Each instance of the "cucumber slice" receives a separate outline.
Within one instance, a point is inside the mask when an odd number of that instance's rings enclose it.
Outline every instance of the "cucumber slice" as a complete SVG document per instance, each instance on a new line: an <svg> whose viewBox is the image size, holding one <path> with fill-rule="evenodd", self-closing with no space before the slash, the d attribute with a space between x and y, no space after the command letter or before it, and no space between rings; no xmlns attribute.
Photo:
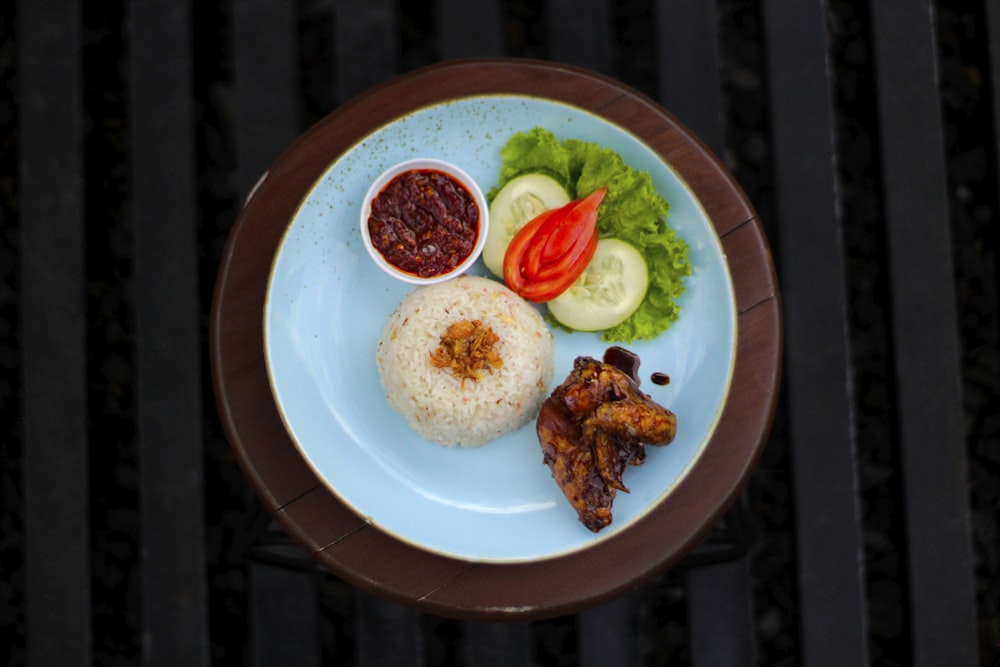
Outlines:
<svg viewBox="0 0 1000 667"><path fill-rule="evenodd" d="M489 208L489 227L482 257L487 268L496 276L503 278L503 262L507 247L514 236L525 224L545 211L566 205L571 201L569 193L552 177L537 172L518 176L510 181L498 192Z"/></svg>
<svg viewBox="0 0 1000 667"><path fill-rule="evenodd" d="M547 303L550 314L565 327L580 331L600 331L608 329L624 321L635 312L645 297L649 282L647 265L643 257L632 245L615 238L600 239L594 256L584 272L565 292Z"/></svg>

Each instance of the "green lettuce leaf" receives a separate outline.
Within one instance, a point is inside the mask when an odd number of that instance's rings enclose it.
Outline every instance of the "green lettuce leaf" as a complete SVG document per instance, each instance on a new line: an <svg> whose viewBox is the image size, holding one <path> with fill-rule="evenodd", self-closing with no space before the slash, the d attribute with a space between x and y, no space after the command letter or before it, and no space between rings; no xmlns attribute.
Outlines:
<svg viewBox="0 0 1000 667"><path fill-rule="evenodd" d="M486 195L491 202L496 194L509 181L520 174L532 172L546 173L556 179L572 194L572 182L570 174L570 155L563 147L561 143L552 133L540 128L530 131L513 135L501 150L502 165L498 184Z"/></svg>

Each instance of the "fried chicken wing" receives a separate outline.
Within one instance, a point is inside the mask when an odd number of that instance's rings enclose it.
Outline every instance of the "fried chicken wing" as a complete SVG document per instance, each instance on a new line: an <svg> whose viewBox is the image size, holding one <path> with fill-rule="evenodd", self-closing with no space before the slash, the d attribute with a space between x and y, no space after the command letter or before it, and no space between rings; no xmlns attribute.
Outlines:
<svg viewBox="0 0 1000 667"><path fill-rule="evenodd" d="M605 402L621 400L631 393L634 385L628 376L614 366L600 362L590 357L577 357L574 362L574 368L565 382L554 390L553 395L558 397L569 410L576 416L588 415Z"/></svg>
<svg viewBox="0 0 1000 667"><path fill-rule="evenodd" d="M664 445L672 441L676 432L676 416L644 394L627 374L613 365L588 357L578 357L570 374L543 404L535 426L543 454L543 461L549 467L556 482L584 525L595 533L611 523L613 502L617 491L629 492L622 479L626 466L643 464L646 456L645 444Z"/></svg>
<svg viewBox="0 0 1000 667"><path fill-rule="evenodd" d="M599 431L591 434L592 449L594 454L595 464L601 478L607 486L618 491L629 492L622 478L628 460L622 456L623 450L616 438L605 432Z"/></svg>
<svg viewBox="0 0 1000 667"><path fill-rule="evenodd" d="M581 430L569 411L556 399L549 397L542 405L536 426L543 453L543 460L550 468L553 476L566 498L576 510L581 522L591 530L596 532L611 522L611 508L614 492L603 480L595 464L593 449L578 446L581 441Z"/></svg>
<svg viewBox="0 0 1000 667"><path fill-rule="evenodd" d="M619 438L638 441L643 443L656 445L667 444L673 440L676 432L676 415L643 396L638 398L630 396L621 400L608 402L599 405L583 422L584 438L596 431L601 431Z"/></svg>

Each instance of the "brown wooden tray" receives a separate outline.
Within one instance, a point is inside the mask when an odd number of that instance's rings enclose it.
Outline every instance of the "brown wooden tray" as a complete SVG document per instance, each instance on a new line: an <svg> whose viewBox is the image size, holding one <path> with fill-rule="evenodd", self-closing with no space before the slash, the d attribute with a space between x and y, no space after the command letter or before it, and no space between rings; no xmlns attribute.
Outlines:
<svg viewBox="0 0 1000 667"><path fill-rule="evenodd" d="M211 315L211 362L217 402L225 431L237 460L263 502L283 528L323 567L365 591L439 615L475 619L528 619L576 612L638 585L680 561L707 533L740 494L763 448L776 407L781 373L782 327L780 298L769 246L750 203L721 162L679 122L649 98L612 79L572 67L529 60L477 59L442 63L401 76L371 90L335 110L298 139L273 164L245 203L227 240L217 280ZM716 428L705 451L666 499L627 529L578 552L531 563L474 563L442 556L408 545L377 529L349 510L309 467L286 432L271 393L265 362L262 325L269 270L281 239L301 200L330 163L365 135L415 109L449 99L488 94L516 94L556 100L592 112L638 136L682 177L701 203L720 238L733 281L737 308L737 347L731 388Z"/></svg>

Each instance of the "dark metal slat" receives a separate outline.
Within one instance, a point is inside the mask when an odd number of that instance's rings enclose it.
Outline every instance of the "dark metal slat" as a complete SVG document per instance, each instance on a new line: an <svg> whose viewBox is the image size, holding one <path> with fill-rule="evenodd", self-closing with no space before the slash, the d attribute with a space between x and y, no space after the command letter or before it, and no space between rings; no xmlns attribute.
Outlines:
<svg viewBox="0 0 1000 667"><path fill-rule="evenodd" d="M745 558L731 561L693 568L688 573L688 619L691 630L690 650L692 665L710 665L714 667L731 667L756 664L752 625L752 609L749 568Z"/></svg>
<svg viewBox="0 0 1000 667"><path fill-rule="evenodd" d="M438 5L438 21L440 28L440 55L442 59L448 59L478 56L499 56L503 54L503 35L504 25L500 3L496 0L485 2L469 2L465 0L441 0Z"/></svg>
<svg viewBox="0 0 1000 667"><path fill-rule="evenodd" d="M299 101L295 3L278 0L247 0L233 4L235 78L236 82L237 141L239 190L241 197L245 197L268 167L297 135L299 128Z"/></svg>
<svg viewBox="0 0 1000 667"><path fill-rule="evenodd" d="M552 0L546 4L546 21L549 28L546 38L548 49L547 57L552 60L562 62L609 75L612 68L611 23L608 3L598 0Z"/></svg>
<svg viewBox="0 0 1000 667"><path fill-rule="evenodd" d="M398 25L396 3L386 0L368 0L361 11L357 3L352 0L335 0L334 40L336 65L335 80L338 101L342 103L370 88L396 75L399 56Z"/></svg>
<svg viewBox="0 0 1000 667"><path fill-rule="evenodd" d="M424 640L421 614L409 608L370 595L359 591L356 596L355 612L357 624L357 664L361 667L382 667L388 665L403 667L418 667L424 663Z"/></svg>
<svg viewBox="0 0 1000 667"><path fill-rule="evenodd" d="M87 414L83 176L83 128L80 3L55 0L31 0L18 3L20 162L21 291L25 547L25 602L27 665L69 664L89 665L92 661Z"/></svg>
<svg viewBox="0 0 1000 667"><path fill-rule="evenodd" d="M627 667L641 664L639 652L641 639L640 632L642 625L639 621L640 611L639 595L633 592L621 595L597 607L581 612L578 616L578 629L579 657L581 667Z"/></svg>
<svg viewBox="0 0 1000 667"><path fill-rule="evenodd" d="M722 91L716 5L695 0L661 1L657 5L657 26L659 57L659 95L661 103L684 123L719 156L724 154L722 111ZM688 621L692 665L753 665L754 650L751 593L746 558L740 557L735 561L691 567L686 580L689 611ZM735 542L740 536L734 534L730 536ZM732 523L737 523L736 516L731 514Z"/></svg>
<svg viewBox="0 0 1000 667"><path fill-rule="evenodd" d="M320 652L319 609L316 573L262 562L250 562L250 599L252 610L250 639L252 648L250 662L254 667L294 665L298 667L312 667L322 664Z"/></svg>
<svg viewBox="0 0 1000 667"><path fill-rule="evenodd" d="M300 103L296 4L274 0L249 0L234 4L233 13L237 147L240 197L245 198L277 157L294 139L299 131ZM250 663L258 667L294 664L306 666L321 664L318 591L315 573L301 568L301 561L308 561L305 552L292 545L293 552L288 559L272 554L272 562L250 561L249 623L250 627Z"/></svg>
<svg viewBox="0 0 1000 667"><path fill-rule="evenodd" d="M986 21L985 32L988 44L989 68L993 93L992 98L993 123L994 129L994 145L993 149L996 155L1000 156L1000 3L992 2L986 2L985 7Z"/></svg>
<svg viewBox="0 0 1000 667"><path fill-rule="evenodd" d="M786 333L785 377L793 464L802 652L804 665L865 665L868 653L863 586L863 556L855 472L856 455L849 390L849 364L846 316L845 274L837 212L833 146L834 129L826 42L825 3L784 0L764 3L764 30L767 41L772 117L774 172Z"/></svg>
<svg viewBox="0 0 1000 667"><path fill-rule="evenodd" d="M532 663L532 643L531 624L527 622L496 623L492 622L468 622L463 624L465 664L469 667L519 667Z"/></svg>
<svg viewBox="0 0 1000 667"><path fill-rule="evenodd" d="M132 173L135 258L137 439L139 448L143 617L146 658L150 664L194 666L208 664L202 460L201 397L197 226L191 36L192 20L189 6L167 0L130 3Z"/></svg>
<svg viewBox="0 0 1000 667"><path fill-rule="evenodd" d="M915 665L977 665L975 597L969 521L969 496L962 407L961 364L951 251L947 183L936 67L936 45L932 2L887 1L871 4L879 106L886 222L893 296L896 387L906 505L906 523Z"/></svg>
<svg viewBox="0 0 1000 667"><path fill-rule="evenodd" d="M723 155L722 98L718 43L717 17L715 4L701 0L659 0L656 5L657 41L659 63L659 101L697 135L718 155Z"/></svg>

